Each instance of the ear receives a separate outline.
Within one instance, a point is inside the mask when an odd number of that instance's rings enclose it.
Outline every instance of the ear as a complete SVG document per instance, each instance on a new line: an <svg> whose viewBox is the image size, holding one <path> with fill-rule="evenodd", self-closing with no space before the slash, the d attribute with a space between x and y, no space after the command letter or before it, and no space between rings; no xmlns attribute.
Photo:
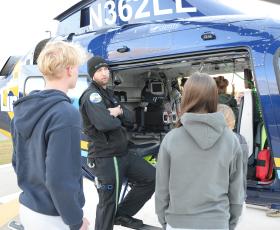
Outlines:
<svg viewBox="0 0 280 230"><path fill-rule="evenodd" d="M95 80L94 77L94 73L93 76L89 76L90 81L94 81Z"/></svg>
<svg viewBox="0 0 280 230"><path fill-rule="evenodd" d="M66 73L68 77L72 77L72 73L73 69L71 66L67 66L66 69Z"/></svg>

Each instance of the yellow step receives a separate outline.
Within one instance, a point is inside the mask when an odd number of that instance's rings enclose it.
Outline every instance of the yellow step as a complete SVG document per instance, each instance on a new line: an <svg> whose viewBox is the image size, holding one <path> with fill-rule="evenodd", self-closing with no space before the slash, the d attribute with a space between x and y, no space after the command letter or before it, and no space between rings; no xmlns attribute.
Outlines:
<svg viewBox="0 0 280 230"><path fill-rule="evenodd" d="M16 199L15 199L3 204L0 204L0 227L4 226L6 224L15 217L19 214L19 202L17 197Z"/></svg>

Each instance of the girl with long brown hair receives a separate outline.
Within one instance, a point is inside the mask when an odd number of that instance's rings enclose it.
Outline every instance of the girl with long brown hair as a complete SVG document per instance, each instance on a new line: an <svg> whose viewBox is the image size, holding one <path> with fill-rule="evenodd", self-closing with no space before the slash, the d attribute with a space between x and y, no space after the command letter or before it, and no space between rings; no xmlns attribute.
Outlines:
<svg viewBox="0 0 280 230"><path fill-rule="evenodd" d="M193 229L205 229L234 230L242 210L242 204L244 200L242 154L240 146L232 131L228 128L222 113L217 112L218 93L214 79L205 74L199 73L195 73L188 80L184 86L181 107L181 112L177 127L169 132L163 140L158 157L156 177L156 191L155 195L156 211L158 218L164 229L172 230Z"/></svg>
<svg viewBox="0 0 280 230"><path fill-rule="evenodd" d="M194 73L187 83L184 85L182 98L181 105L181 115L188 112L193 113L213 113L217 111L218 93L216 85L212 78L205 74L199 73ZM178 120L177 127L179 127L182 125L180 120Z"/></svg>

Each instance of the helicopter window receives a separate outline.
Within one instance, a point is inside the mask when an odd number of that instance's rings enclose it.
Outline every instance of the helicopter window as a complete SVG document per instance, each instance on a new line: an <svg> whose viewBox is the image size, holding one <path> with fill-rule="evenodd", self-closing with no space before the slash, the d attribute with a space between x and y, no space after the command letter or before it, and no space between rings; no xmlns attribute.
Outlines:
<svg viewBox="0 0 280 230"><path fill-rule="evenodd" d="M3 79L7 78L12 72L14 68L18 61L19 61L20 57L16 56L10 56L2 68L1 70L0 68L0 80Z"/></svg>
<svg viewBox="0 0 280 230"><path fill-rule="evenodd" d="M90 14L89 7L85 8L81 10L81 15L80 26L81 28L87 26L91 25L90 24Z"/></svg>
<svg viewBox="0 0 280 230"><path fill-rule="evenodd" d="M70 34L71 33L76 33L80 31L80 12L77 12L68 17L64 20L60 22L58 27L57 34L58 35L65 36Z"/></svg>

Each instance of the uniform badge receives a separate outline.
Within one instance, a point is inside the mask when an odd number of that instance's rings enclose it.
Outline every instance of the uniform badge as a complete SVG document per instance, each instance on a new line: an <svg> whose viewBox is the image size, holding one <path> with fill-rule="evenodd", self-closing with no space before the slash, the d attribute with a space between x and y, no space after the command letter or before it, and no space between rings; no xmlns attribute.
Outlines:
<svg viewBox="0 0 280 230"><path fill-rule="evenodd" d="M90 96L90 101L93 103L97 103L101 102L102 98L98 93L92 93Z"/></svg>

